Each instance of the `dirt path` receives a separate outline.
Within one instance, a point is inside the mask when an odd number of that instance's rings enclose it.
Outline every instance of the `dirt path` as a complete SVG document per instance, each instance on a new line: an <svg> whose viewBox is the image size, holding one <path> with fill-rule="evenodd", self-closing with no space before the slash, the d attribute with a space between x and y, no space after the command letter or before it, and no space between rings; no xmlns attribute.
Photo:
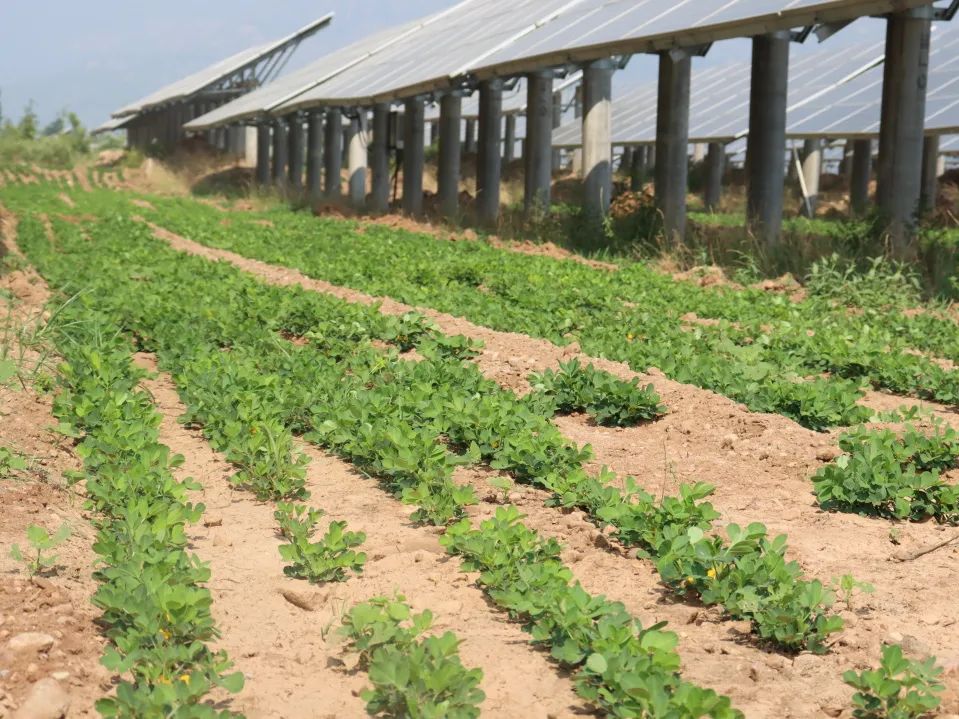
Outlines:
<svg viewBox="0 0 959 719"><path fill-rule="evenodd" d="M0 472L0 717L7 717L30 701L69 701L71 717L95 717L94 703L111 689L111 674L98 663L105 643L94 623L98 613L89 600L97 586L92 577L95 559L92 549L95 534L82 510L82 487L69 489L64 474L81 468L70 441L53 432L52 395L37 392L32 385L33 369L39 360L37 347L23 347L17 331L43 321L49 292L43 280L28 267L0 276L0 312L0 354L22 360L24 387L16 380L0 387L0 453L5 448L26 464L26 468ZM54 533L64 523L71 528L71 537L55 551L59 563L55 573L31 579L25 569L9 556L11 544L27 547L26 528L37 524ZM0 230L9 251L20 256L16 243L16 218L0 208Z"/></svg>
<svg viewBox="0 0 959 719"><path fill-rule="evenodd" d="M247 687L232 704L252 719L259 717L308 718L365 716L364 704L357 694L369 685L364 674L347 671L349 660L335 635L344 613L356 603L380 595L404 594L417 611L428 608L435 614L437 631L453 630L463 641L460 652L464 665L481 667L485 675L482 687L488 696L482 707L486 717L573 717L583 708L568 682L542 653L531 648L528 635L490 605L440 546L435 531L414 527L408 519L412 509L386 496L373 481L354 473L347 463L305 446L311 461L308 472L310 504L329 512L328 518L347 521L351 530L366 532L368 561L364 573L343 583L319 587L284 577L272 505L258 503L247 493L232 490L227 480L233 471L197 432L186 429L176 420L185 410L168 375L161 374L145 382L163 415L159 439L187 459L178 474L195 478L204 488L198 499L207 505L204 526L192 531L195 551L212 566L213 613L223 635L220 643L247 677ZM156 364L150 356L139 355L138 363L152 370Z"/></svg>
<svg viewBox="0 0 959 719"><path fill-rule="evenodd" d="M714 503L726 522L764 522L773 534L788 533L792 553L806 572L827 582L848 573L877 587L875 594L855 599L853 614L847 612L849 626L830 656L785 658L767 653L743 641L734 622L719 623L708 637L699 634L679 647L692 676L729 693L755 717L814 717L847 704L851 692L840 682L843 669L876 663L881 641L903 635L915 637L915 646L932 652L953 669L947 680L953 693L959 689L959 609L952 590L959 582L959 547L945 548L908 564L892 561L892 554L933 545L945 535L933 524L903 524L895 527L897 546L890 541L892 522L823 512L816 506L810 479L817 469L836 456L835 434L814 433L779 415L757 414L721 395L666 379L661 373L637 374L624 364L582 356L576 346L561 347L523 335L499 332L430 309L414 308L431 318L445 332L483 340L487 346L477 363L485 375L519 392L528 391L526 376L577 356L619 376L653 383L671 412L663 420L628 429L597 428L582 416L557 418L557 424L572 441L594 447L596 468L605 464L622 475L633 474L654 494L674 492L682 482L705 481L717 486ZM231 263L275 285L295 285L360 303L381 302L384 313L400 315L413 307L309 278L299 272L206 247L154 226L156 234L181 251ZM631 596L639 575L646 599L635 599L630 608L656 606L653 615L681 625L693 610L663 597L648 562L628 562L607 585L615 599ZM601 550L584 552L582 534L595 530L583 522L561 533L563 541L585 554L584 566L610 561ZM545 532L564 519L554 510L541 510L542 495L524 506ZM771 684L756 693L752 674ZM727 662L734 655L741 658L732 673ZM950 711L959 712L959 700L952 694ZM898 397L897 407L909 401Z"/></svg>

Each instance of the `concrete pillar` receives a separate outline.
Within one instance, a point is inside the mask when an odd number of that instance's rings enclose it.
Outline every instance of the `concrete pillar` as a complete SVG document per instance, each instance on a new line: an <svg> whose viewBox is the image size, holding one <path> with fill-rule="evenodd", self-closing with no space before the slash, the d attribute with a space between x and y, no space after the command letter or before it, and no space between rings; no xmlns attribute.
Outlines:
<svg viewBox="0 0 959 719"><path fill-rule="evenodd" d="M635 150L635 148L631 146L624 146L621 152L619 169L620 173L628 176L631 171L632 164L632 160Z"/></svg>
<svg viewBox="0 0 959 719"><path fill-rule="evenodd" d="M704 203L707 211L716 211L719 207L722 195L722 183L725 166L725 146L719 142L709 142L705 160L704 195Z"/></svg>
<svg viewBox="0 0 959 719"><path fill-rule="evenodd" d="M780 241L783 216L786 141L785 137L790 36L789 30L753 37L749 131L746 160L747 194L747 226L766 247L775 247Z"/></svg>
<svg viewBox="0 0 959 719"><path fill-rule="evenodd" d="M525 184L524 207L527 215L535 211L549 211L551 199L551 186L553 161L552 136L554 121L554 106L552 90L552 72L545 71L533 73L527 76L527 135L524 151Z"/></svg>
<svg viewBox="0 0 959 719"><path fill-rule="evenodd" d="M306 186L309 197L315 201L322 196L323 133L323 118L321 112L314 110L309 113L307 124L307 164L306 173L307 177Z"/></svg>
<svg viewBox="0 0 959 719"><path fill-rule="evenodd" d="M351 124L350 141L348 151L348 182L350 202L356 209L365 206L366 196L366 170L367 154L364 122L365 110L360 110L360 116L352 119Z"/></svg>
<svg viewBox="0 0 959 719"><path fill-rule="evenodd" d="M803 177L807 195L807 200L804 204L804 213L809 217L814 217L817 208L822 170L822 154L823 144L820 139L806 139L804 143L802 154L802 165Z"/></svg>
<svg viewBox="0 0 959 719"><path fill-rule="evenodd" d="M260 124L257 128L257 155L256 176L257 184L264 187L270 183L270 155L271 129L268 124Z"/></svg>
<svg viewBox="0 0 959 719"><path fill-rule="evenodd" d="M288 139L287 124L286 120L281 118L275 121L273 127L273 178L274 184L278 187L285 187L287 182L288 154L289 150Z"/></svg>
<svg viewBox="0 0 959 719"><path fill-rule="evenodd" d="M939 160L940 155L939 151L940 139L938 135L926 135L924 140L922 168L922 181L920 210L922 214L928 214L935 209L938 196Z"/></svg>
<svg viewBox="0 0 959 719"><path fill-rule="evenodd" d="M424 102L420 99L412 98L405 101L403 168L403 208L409 215L418 216L422 214L423 208L424 137L425 133L424 121Z"/></svg>
<svg viewBox="0 0 959 719"><path fill-rule="evenodd" d="M290 187L298 191L302 190L303 186L304 165L305 159L305 139L303 122L298 113L292 113L288 118L289 148L289 169Z"/></svg>
<svg viewBox="0 0 959 719"><path fill-rule="evenodd" d="M516 134L516 114L510 114L505 117L505 128L504 139L503 160L504 164L510 164L515 158Z"/></svg>
<svg viewBox="0 0 959 719"><path fill-rule="evenodd" d="M707 153L707 145L703 143L695 143L693 146L692 159L694 164L699 164L704 161Z"/></svg>
<svg viewBox="0 0 959 719"><path fill-rule="evenodd" d="M477 197L476 202L477 220L481 225L489 227L495 226L499 216L502 161L501 148L502 116L502 83L499 79L483 80L480 84L477 171Z"/></svg>
<svg viewBox="0 0 959 719"><path fill-rule="evenodd" d="M464 152L467 154L473 154L477 152L477 135L476 131L477 121L474 119L467 119L465 125L465 135Z"/></svg>
<svg viewBox="0 0 959 719"><path fill-rule="evenodd" d="M606 215L611 201L612 185L612 147L611 143L612 77L615 67L611 60L598 60L585 65L583 69L583 118L582 129L583 151L584 203L587 212L602 216Z"/></svg>
<svg viewBox="0 0 959 719"><path fill-rule="evenodd" d="M910 259L915 253L913 239L916 221L920 208L923 140L931 27L934 8L929 5L888 15L882 105L877 172L877 206L888 226L894 255L901 259Z"/></svg>
<svg viewBox="0 0 959 719"><path fill-rule="evenodd" d="M325 176L324 193L327 198L334 199L340 199L342 191L341 183L343 152L343 120L341 108L330 108L326 110L324 133L324 172Z"/></svg>
<svg viewBox="0 0 959 719"><path fill-rule="evenodd" d="M854 140L848 138L843 145L843 158L840 165L839 173L845 183L846 187L850 187L852 179L852 169L854 149Z"/></svg>
<svg viewBox="0 0 959 719"><path fill-rule="evenodd" d="M937 159L936 166L936 177L941 178L946 172L946 157L944 154L940 154Z"/></svg>
<svg viewBox="0 0 959 719"><path fill-rule="evenodd" d="M686 195L688 187L688 146L691 69L691 56L685 51L668 51L660 54L658 96L655 183L656 206L662 216L664 234L668 242L681 242L685 239L686 219Z"/></svg>
<svg viewBox="0 0 959 719"><path fill-rule="evenodd" d="M555 130L562 126L562 102L563 104L562 92L557 92L553 94L552 115L552 129ZM557 148L552 150L552 171L555 172L561 169L562 161L562 154L560 149Z"/></svg>
<svg viewBox="0 0 959 719"><path fill-rule="evenodd" d="M373 133L371 150L371 166L372 180L371 209L375 212L386 212L389 208L390 182L389 153L389 124L390 106L386 103L378 103L373 110Z"/></svg>
<svg viewBox="0 0 959 719"><path fill-rule="evenodd" d="M456 94L443 95L440 102L438 177L438 196L441 213L446 217L451 218L457 216L459 209L459 190L461 174L461 158L462 152L460 135L462 108L462 98Z"/></svg>
<svg viewBox="0 0 959 719"><path fill-rule="evenodd" d="M872 141L868 139L858 139L850 142L852 146L851 175L850 184L850 209L853 216L860 217L867 214L869 202L869 192L872 164Z"/></svg>
<svg viewBox="0 0 959 719"><path fill-rule="evenodd" d="M637 146L634 150L629 170L630 176L630 189L634 192L638 192L642 190L646 177L646 171L648 147L644 146Z"/></svg>
<svg viewBox="0 0 959 719"><path fill-rule="evenodd" d="M430 129L429 142L430 146L436 146L439 141L439 121L431 121L429 124Z"/></svg>

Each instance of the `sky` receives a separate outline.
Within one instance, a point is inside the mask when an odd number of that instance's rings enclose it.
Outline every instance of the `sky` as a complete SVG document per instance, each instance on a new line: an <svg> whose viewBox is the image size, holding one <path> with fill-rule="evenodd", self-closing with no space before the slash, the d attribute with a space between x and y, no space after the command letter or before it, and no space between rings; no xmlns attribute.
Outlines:
<svg viewBox="0 0 959 719"><path fill-rule="evenodd" d="M376 31L449 7L455 0L175 0L147 3L134 0L40 1L0 0L0 99L4 116L18 119L27 103L33 100L42 124L51 120L64 108L75 111L86 125L93 127L106 120L111 112L171 82L244 49L282 37L326 13L335 12L333 24L302 44L287 69L293 69ZM748 59L750 47L748 40L732 40L716 44L705 59L696 59L697 67ZM868 19L859 21L827 42L838 51L847 44L881 36L882 22ZM656 64L653 56L638 56L616 80L618 86L656 77Z"/></svg>

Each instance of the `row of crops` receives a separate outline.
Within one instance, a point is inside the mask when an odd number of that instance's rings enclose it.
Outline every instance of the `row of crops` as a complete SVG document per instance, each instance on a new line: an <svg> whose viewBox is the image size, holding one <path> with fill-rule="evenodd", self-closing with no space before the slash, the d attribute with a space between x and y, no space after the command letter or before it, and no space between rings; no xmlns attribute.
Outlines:
<svg viewBox="0 0 959 719"><path fill-rule="evenodd" d="M536 390L523 398L485 378L472 360L480 348L466 338L445 336L416 313L400 317L304 290L269 286L229 265L176 253L136 220L122 195L75 195L78 216L65 220L55 191L33 187L6 189L3 201L21 216L18 244L66 303L57 346L67 360L56 412L82 434L88 493L101 535L98 550L106 561L97 598L112 644L105 659L116 672L133 674L100 709L109 716L218 716L201 700L214 686L234 691L242 686L227 657L208 648L217 635L209 614L208 571L186 548L185 529L203 510L188 503L189 485L172 481L173 456L157 440L158 416L131 361L133 351L150 351L175 382L191 422L234 467L233 483L274 504L288 575L318 582L340 580L363 570L362 533L333 520L321 534L321 513L307 505L306 458L296 450L296 437L336 454L377 480L388 494L415 508L414 521L443 528L442 545L478 575L482 590L571 676L582 699L610 717L736 717L729 699L682 679L676 636L659 625L644 627L619 603L584 591L560 559L560 545L538 535L511 506L478 525L464 511L477 500L473 488L452 481L457 466L484 465L547 491L551 508L578 508L653 566L678 600L721 607L724 617L749 621L755 644L790 652L828 653L831 636L843 628L832 591L789 559L786 537L770 537L762 524L721 526L705 484L683 486L676 496L652 497L637 479L587 471L591 450L571 444L551 422L556 412L587 411L601 424L623 426L653 420L667 410L652 390L576 363L530 378ZM523 331L526 321L555 341L600 341L638 351L633 366L652 356L653 335L681 340L718 364L744 360L756 343L734 342L750 323L798 324L809 310L774 301L765 309L732 293L708 293L648 275L675 293L688 292L700 316L753 312L692 332L650 320L659 302L633 266L616 274L548 260L549 274L531 274L541 260L498 253L479 244L451 245L433 240L436 264L475 261L473 280L445 284L462 303L455 311L487 324ZM373 686L365 695L370 712L391 716L477 716L481 670L463 667L453 635L429 636L430 613L413 614L403 597L373 599L352 609L342 628ZM350 284L376 293L376 268L392 250L390 265L406 283L389 294L449 310L431 297L430 279L409 277L427 265L415 236L392 237L378 255L335 253L336 242L367 243L374 229L332 236L333 222L320 226L327 238L307 238L299 216L270 213L271 228L255 215L222 225L223 214L200 206L152 199L156 210L136 209L202 242L299 267L326 280L351 271ZM815 483L825 507L954 522L956 497L937 473L957 462L956 434L941 428L933 438L886 441L904 475L922 476L912 487L895 486L895 499L839 493L852 463L841 458ZM954 375L919 356L889 351L889 344L850 379L792 380L787 388L815 388L815 401L799 402L796 417L825 426L866 416L854 402L842 411L822 398L860 392L860 383L922 370L948 386ZM935 705L936 671L892 654L876 676L849 674L862 704L900 702L898 677L924 677L920 692L912 686L916 715ZM782 349L788 333L770 332L759 362L770 364L768 377L751 380L754 395L766 398L783 367L804 368L810 356ZM940 320L900 315L863 342L898 341L891 327L939 327ZM846 457L864 456L874 430L857 430L845 443ZM945 331L927 334L928 349L944 356L957 352ZM523 286L512 286L496 273L512 265L526 268ZM584 289L573 303L575 278L585 271L597 296ZM637 299L636 307L612 306L616 291ZM562 328L550 325L549 313L565 306ZM647 325L622 323L625 311L647 318ZM590 325L621 319L616 334ZM545 300L552 283L568 305ZM834 310L819 327L840 323L845 313ZM536 285L524 304L507 299ZM51 217L52 238L38 213Z"/></svg>

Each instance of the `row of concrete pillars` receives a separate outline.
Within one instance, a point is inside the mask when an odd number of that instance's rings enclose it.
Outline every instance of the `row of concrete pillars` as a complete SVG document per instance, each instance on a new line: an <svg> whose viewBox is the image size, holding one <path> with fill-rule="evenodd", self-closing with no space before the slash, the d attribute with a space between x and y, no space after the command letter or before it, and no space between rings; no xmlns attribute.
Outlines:
<svg viewBox="0 0 959 719"><path fill-rule="evenodd" d="M882 118L879 142L877 207L889 224L895 250L905 256L923 193L923 131L932 7L923 7L888 15ZM769 247L777 245L781 235L786 164L786 113L791 33L783 31L754 37L748 141L746 157L747 219L751 231ZM686 50L671 50L660 54L657 129L654 163L630 159L653 170L656 202L668 238L682 238L685 234L692 54ZM601 60L584 64L581 92L582 151L575 163L582 168L584 209L599 216L606 214L611 200L613 167L611 127L613 61ZM475 136L477 159L476 215L481 224L494 225L500 211L500 184L503 161L511 158L516 126L507 121L505 129L507 154L503 153L502 81L492 79L479 82L479 121L467 120L466 151L471 152ZM553 73L546 71L527 74L527 134L523 159L526 171L525 206L528 211L549 208L552 170L557 165L551 135L562 115L552 89ZM442 96L435 138L439 145L439 196L442 213L453 217L459 212L462 100L456 93ZM416 216L422 212L425 133L424 99L406 99L403 126L403 210ZM369 148L369 165L373 178L369 209L382 212L387 206L389 189L388 104L373 107L373 125ZM327 109L324 139L325 195L338 195L343 127L339 109ZM302 121L298 118L277 122L274 131L274 167L287 168L290 152L302 155ZM358 205L364 202L366 163L365 133L355 126L349 142L350 198ZM719 204L724 149L716 143L707 150L706 205ZM308 117L307 185L312 196L318 196L319 113ZM868 191L868 166L861 156L853 161L853 205L861 212L864 206L863 187ZM274 180L285 183L285 171L274 169ZM295 186L302 174L295 167L289 181ZM267 181L263 162L259 163L260 181ZM808 163L815 163L816 153L806 153ZM287 138L290 127L296 127L295 138ZM264 143L261 130L261 161Z"/></svg>
<svg viewBox="0 0 959 719"><path fill-rule="evenodd" d="M143 114L133 120L127 128L127 145L145 152L158 150L170 153L186 135L184 125L195 118L212 111L227 100L221 101L206 101L181 103ZM213 148L225 153L237 156L246 155L246 133L243 127L209 129L205 134L206 141Z"/></svg>

